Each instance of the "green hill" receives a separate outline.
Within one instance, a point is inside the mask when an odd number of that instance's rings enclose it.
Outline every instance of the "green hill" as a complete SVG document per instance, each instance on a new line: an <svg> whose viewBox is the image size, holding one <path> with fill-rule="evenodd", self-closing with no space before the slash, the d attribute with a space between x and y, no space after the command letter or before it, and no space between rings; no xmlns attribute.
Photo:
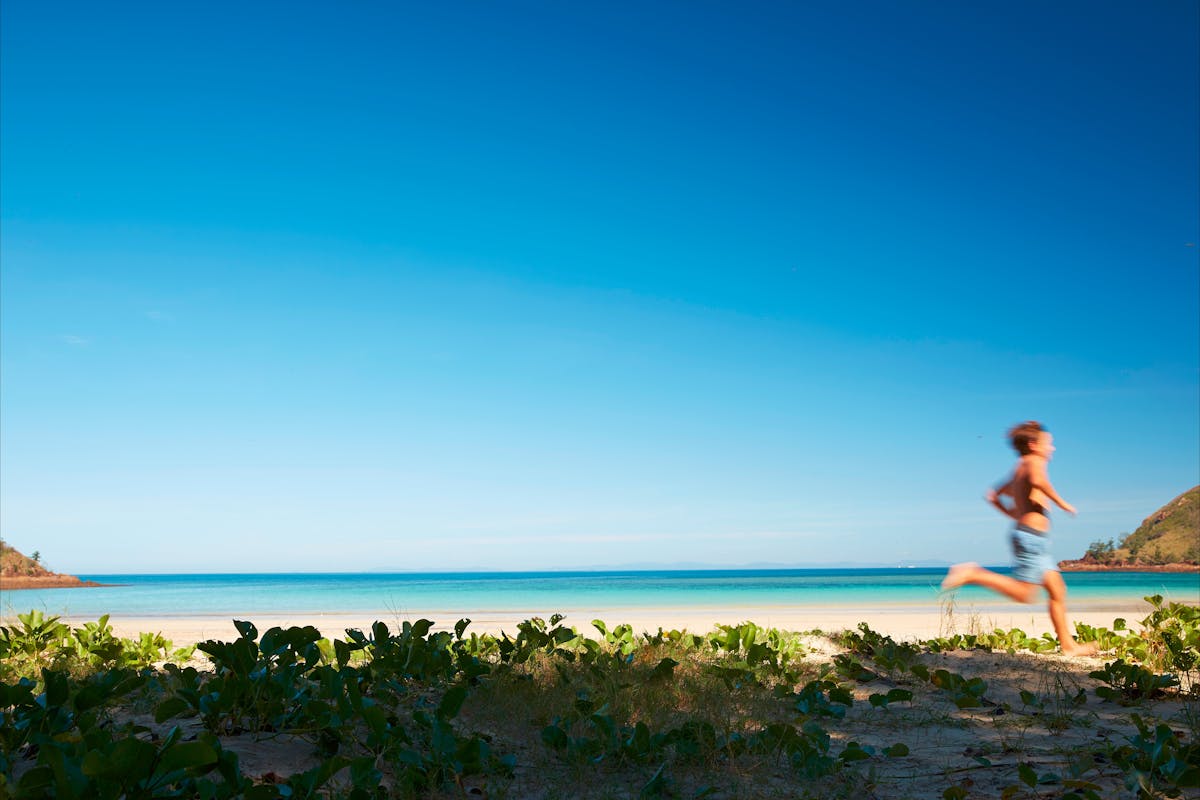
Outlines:
<svg viewBox="0 0 1200 800"><path fill-rule="evenodd" d="M1200 563L1200 485L1182 494L1145 519L1136 531L1124 537L1116 554L1136 563L1160 564L1165 563Z"/></svg>
<svg viewBox="0 0 1200 800"><path fill-rule="evenodd" d="M1146 518L1135 532L1125 535L1115 548L1112 540L1093 542L1082 561L1070 563L1120 566L1178 564L1200 564L1200 485L1183 493Z"/></svg>

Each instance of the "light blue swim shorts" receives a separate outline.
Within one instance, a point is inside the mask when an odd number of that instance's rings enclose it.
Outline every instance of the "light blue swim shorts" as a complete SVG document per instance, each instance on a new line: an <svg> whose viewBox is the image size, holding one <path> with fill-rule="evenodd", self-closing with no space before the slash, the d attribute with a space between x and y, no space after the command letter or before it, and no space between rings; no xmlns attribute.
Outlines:
<svg viewBox="0 0 1200 800"><path fill-rule="evenodd" d="M1014 557L1012 575L1016 580L1041 585L1043 581L1043 576L1046 571L1057 571L1057 566L1050 554L1049 534L1040 534L1022 525L1018 525L1012 530L1011 540Z"/></svg>

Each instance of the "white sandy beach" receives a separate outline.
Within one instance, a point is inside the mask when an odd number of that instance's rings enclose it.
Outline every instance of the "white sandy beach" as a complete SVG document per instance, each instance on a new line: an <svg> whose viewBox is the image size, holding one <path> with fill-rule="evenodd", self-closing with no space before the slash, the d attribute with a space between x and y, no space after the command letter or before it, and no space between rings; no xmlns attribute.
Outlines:
<svg viewBox="0 0 1200 800"><path fill-rule="evenodd" d="M719 624L738 624L750 620L757 625L795 631L818 629L829 632L853 628L865 620L876 630L904 640L1018 627L1033 636L1052 631L1045 605L959 605L950 613L937 606L924 608L905 605L872 609L832 606L801 607L669 608L617 609L607 608L569 612L563 622L589 635L597 634L590 621L601 618L610 628L621 623L631 624L636 632L678 629L704 633ZM471 619L470 632L516 634L518 623L532 616L547 617L549 612L532 610L526 612L481 610L469 613L433 609L407 611L400 615L393 611L377 615L327 613L313 614L246 616L261 632L275 626L316 626L326 637L341 638L347 628L367 629L378 619L396 631L403 620L431 619L438 629L451 629L462 616ZM159 632L179 647L208 639L231 639L238 635L230 617L200 616L113 616L109 620L117 635L129 637L142 632ZM1071 621L1110 628L1115 618L1122 617L1133 626L1149 612L1149 606L1141 601L1127 605L1111 604L1085 606L1071 610ZM65 617L64 621L79 624L90 619Z"/></svg>

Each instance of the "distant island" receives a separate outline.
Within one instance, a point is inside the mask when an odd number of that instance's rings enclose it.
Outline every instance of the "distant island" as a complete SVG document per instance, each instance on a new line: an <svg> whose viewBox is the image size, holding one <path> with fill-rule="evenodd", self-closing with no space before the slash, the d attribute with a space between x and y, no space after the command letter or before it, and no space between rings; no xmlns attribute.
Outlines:
<svg viewBox="0 0 1200 800"><path fill-rule="evenodd" d="M1143 571L1200 572L1200 486L1196 486L1175 498L1145 519L1136 531L1124 535L1118 545L1113 540L1092 542L1082 559L1061 561L1058 567L1064 571Z"/></svg>
<svg viewBox="0 0 1200 800"><path fill-rule="evenodd" d="M35 550L34 557L28 557L0 540L0 590L11 590L45 588L62 588L93 587L105 585L91 581L85 581L75 576L56 573L45 568L40 562L40 555Z"/></svg>

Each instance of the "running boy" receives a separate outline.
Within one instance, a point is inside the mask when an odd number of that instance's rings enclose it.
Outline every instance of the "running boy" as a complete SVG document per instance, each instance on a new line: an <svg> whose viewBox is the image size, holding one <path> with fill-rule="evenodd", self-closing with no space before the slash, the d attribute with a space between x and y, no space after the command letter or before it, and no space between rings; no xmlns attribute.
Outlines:
<svg viewBox="0 0 1200 800"><path fill-rule="evenodd" d="M1014 472L1004 485L988 492L987 500L1001 512L1016 521L1010 537L1015 559L1011 576L990 571L973 562L954 565L942 583L942 589L947 590L970 584L987 587L1019 602L1031 604L1037 597L1039 587L1044 587L1049 595L1049 614L1063 653L1069 655L1085 655L1097 652L1093 645L1081 645L1075 641L1068 626L1065 606L1066 586L1050 555L1048 510L1051 502L1074 516L1076 509L1057 494L1048 477L1047 464L1055 450L1052 435L1037 422L1029 421L1016 426L1009 431L1009 438L1019 457Z"/></svg>

